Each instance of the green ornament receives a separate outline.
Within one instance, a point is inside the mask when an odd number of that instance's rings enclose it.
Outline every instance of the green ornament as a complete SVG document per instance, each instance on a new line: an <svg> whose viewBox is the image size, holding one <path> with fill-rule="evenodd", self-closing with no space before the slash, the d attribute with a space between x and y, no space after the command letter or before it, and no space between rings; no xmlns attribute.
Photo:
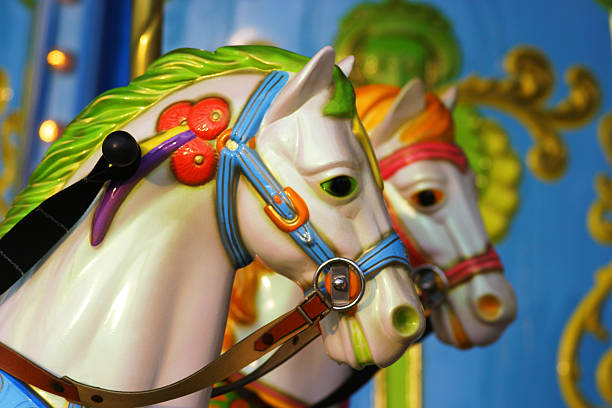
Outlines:
<svg viewBox="0 0 612 408"><path fill-rule="evenodd" d="M460 69L461 61L460 47L449 22L436 8L425 4L397 1L390 1L385 3L366 3L357 6L344 17L341 23L335 45L339 58L354 55L356 59L351 79L357 86L376 83L402 86L414 77L423 78L430 89L448 82L456 77Z"/></svg>

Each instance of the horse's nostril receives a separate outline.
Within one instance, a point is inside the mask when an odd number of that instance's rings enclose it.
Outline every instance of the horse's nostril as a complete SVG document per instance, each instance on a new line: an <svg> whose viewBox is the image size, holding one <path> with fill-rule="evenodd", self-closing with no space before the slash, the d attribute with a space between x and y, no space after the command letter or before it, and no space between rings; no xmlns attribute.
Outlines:
<svg viewBox="0 0 612 408"><path fill-rule="evenodd" d="M420 328L421 322L418 311L410 305L401 305L392 310L392 323L395 330L402 336L410 337L416 334Z"/></svg>
<svg viewBox="0 0 612 408"><path fill-rule="evenodd" d="M493 321L499 318L502 313L502 303L500 299L496 296L491 294L487 294L478 298L476 303L477 311L481 318L487 321Z"/></svg>

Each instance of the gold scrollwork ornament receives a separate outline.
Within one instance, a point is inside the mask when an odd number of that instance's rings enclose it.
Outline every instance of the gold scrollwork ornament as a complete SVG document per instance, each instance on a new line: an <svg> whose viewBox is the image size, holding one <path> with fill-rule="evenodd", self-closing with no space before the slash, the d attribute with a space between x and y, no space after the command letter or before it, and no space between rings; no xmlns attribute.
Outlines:
<svg viewBox="0 0 612 408"><path fill-rule="evenodd" d="M8 115L0 126L0 134L1 154L3 171L0 174L0 213L4 214L8 207L8 202L6 201L5 194L10 187L15 179L17 170L17 145L10 139L14 134L23 132L23 115L18 110ZM4 71L0 70L0 115L2 114L9 100L12 98L13 94L8 78Z"/></svg>
<svg viewBox="0 0 612 408"><path fill-rule="evenodd" d="M509 76L504 79L486 79L475 76L471 76L459 83L459 101L470 104L490 106L510 114L521 122L529 131L535 142L527 156L527 165L536 176L543 180L552 181L559 179L563 174L567 165L567 150L560 135L561 131L576 128L590 121L598 111L601 95L598 85L593 75L583 67L573 66L566 73L566 81L569 87L569 93L567 97L552 108L547 108L546 103L554 87L554 73L550 63L540 51L526 47L519 47L509 51L503 64Z"/></svg>
<svg viewBox="0 0 612 408"><path fill-rule="evenodd" d="M612 213L612 179L603 174L598 174L595 180L595 187L598 197L589 209L587 217L587 226L593 238L597 241L603 244L608 244L612 243L612 221L605 215Z"/></svg>
<svg viewBox="0 0 612 408"><path fill-rule="evenodd" d="M600 315L603 307L612 292L612 262L595 273L595 284L579 304L567 323L561 338L557 366L558 378L562 394L568 406L572 408L589 408L595 406L584 396L579 387L580 373L578 354L578 349L585 333L592 333L598 340L603 341L609 340L609 335L601 321ZM603 244L612 244L612 223L606 216L612 209L612 180L604 174L598 174L595 180L595 187L598 197L588 210L587 217L587 226L593 238ZM599 394L608 404L612 404L612 347L599 360L595 375L595 382ZM602 150L608 162L612 165L612 113L607 113L599 123L598 135Z"/></svg>
<svg viewBox="0 0 612 408"><path fill-rule="evenodd" d="M18 148L16 144L11 140L11 136L15 134L21 134L24 129L24 119L21 111L15 111L8 115L5 120L0 129L0 140L2 153L1 156L4 170L0 175L0 214L4 214L8 209L9 203L4 195L12 186L17 174L17 166Z"/></svg>
<svg viewBox="0 0 612 408"><path fill-rule="evenodd" d="M12 97L12 91L9 85L8 79L5 73L0 69L0 114L2 113L7 103Z"/></svg>
<svg viewBox="0 0 612 408"><path fill-rule="evenodd" d="M559 384L564 398L568 406L572 408L591 408L596 406L589 402L579 389L580 372L578 358L578 348L585 333L592 333L598 340L603 341L608 339L609 335L601 322L600 316L602 308L612 289L612 262L605 267L596 272L594 286L577 307L566 325L561 338L557 361L557 371ZM596 382L599 394L607 403L612 404L612 348L603 355L599 362L596 374Z"/></svg>
<svg viewBox="0 0 612 408"><path fill-rule="evenodd" d="M612 244L612 222L608 216L612 211L612 179L603 173L597 175L595 181L595 189L598 197L589 209L587 216L587 226L593 238L600 243L605 244ZM602 149L607 160L612 166L612 113L608 113L600 122L598 134L599 139Z"/></svg>

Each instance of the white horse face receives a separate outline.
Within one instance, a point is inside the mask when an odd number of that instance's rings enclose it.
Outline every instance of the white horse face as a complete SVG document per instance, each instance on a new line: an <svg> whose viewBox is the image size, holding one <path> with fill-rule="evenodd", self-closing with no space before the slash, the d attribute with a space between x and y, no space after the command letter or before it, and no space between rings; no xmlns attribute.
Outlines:
<svg viewBox="0 0 612 408"><path fill-rule="evenodd" d="M497 339L508 324L514 320L516 313L516 299L511 286L503 274L501 265L489 241L479 212L474 174L468 167L439 157L422 157L413 161L415 155L403 166L388 175L385 184L385 197L397 221L396 227L415 244L420 255L444 270L447 275L457 272L476 272L479 265L489 262L489 266L482 268L482 272L451 283L447 301L432 310L431 317L435 332L441 340L461 348L489 344ZM387 157L405 144L399 139L402 125L422 113L425 108L424 88L421 82L413 81L402 89L386 117L373 131L373 140L379 159ZM447 105L452 105L453 101L446 101L448 94L443 99ZM415 152L418 148L416 144L411 146Z"/></svg>
<svg viewBox="0 0 612 408"><path fill-rule="evenodd" d="M445 267L451 266L460 259L464 259L485 250L488 240L482 224L477 205L473 171L462 174L452 163L439 160L426 160L414 163L401 169L386 181L385 188L386 196L402 224L417 241L420 250L434 260L436 264Z"/></svg>
<svg viewBox="0 0 612 408"><path fill-rule="evenodd" d="M279 111L272 107L258 136L256 149L281 183L294 189L308 205L311 222L336 255L354 259L392 230L386 207L363 148L352 131L352 119L340 119L321 115L322 110L331 97L331 73L333 69L333 51L313 66L305 66L306 75L321 75L322 68L327 71L319 84L311 84L303 91L311 93L310 97L300 96L304 101L298 108L278 119L270 120ZM358 367L368 364L388 365L400 357L407 347L421 335L424 328L424 318L422 308L406 269L402 267L390 267L383 270L366 284L365 294L353 315L333 312L321 322L327 352L333 359ZM287 234L282 234L270 220L259 215L250 217L239 216L241 229L248 249L259 256L269 267L286 275L306 289L310 286L317 266L302 251ZM262 207L262 202L246 184L239 186L238 210L240 215ZM350 186L336 191L329 188L328 180L338 179L350 180ZM281 93L278 97L285 107L292 104ZM293 81L304 81L301 71ZM322 58L319 54L312 59Z"/></svg>
<svg viewBox="0 0 612 408"><path fill-rule="evenodd" d="M405 233L415 238L420 252L447 271L460 262L486 253L490 245L478 208L473 171L462 173L455 165L445 161L428 160L409 165L395 173L385 184L386 197ZM486 345L496 340L516 315L516 300L513 290L500 269L473 276L469 281L460 284L450 290L447 302L432 310L432 318L436 334L443 341L465 349L473 344Z"/></svg>

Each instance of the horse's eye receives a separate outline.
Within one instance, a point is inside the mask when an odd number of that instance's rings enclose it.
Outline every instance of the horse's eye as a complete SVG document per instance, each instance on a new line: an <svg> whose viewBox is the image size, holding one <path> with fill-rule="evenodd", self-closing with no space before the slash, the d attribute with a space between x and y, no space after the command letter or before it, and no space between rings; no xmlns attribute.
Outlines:
<svg viewBox="0 0 612 408"><path fill-rule="evenodd" d="M413 204L420 208L427 209L432 207L441 202L444 198L444 194L441 190L432 188L427 188L429 189L424 189L412 194L410 198Z"/></svg>
<svg viewBox="0 0 612 408"><path fill-rule="evenodd" d="M357 182L354 177L344 175L334 177L323 182L320 185L323 190L330 195L334 197L340 198L344 198L349 196L354 193L357 188Z"/></svg>

